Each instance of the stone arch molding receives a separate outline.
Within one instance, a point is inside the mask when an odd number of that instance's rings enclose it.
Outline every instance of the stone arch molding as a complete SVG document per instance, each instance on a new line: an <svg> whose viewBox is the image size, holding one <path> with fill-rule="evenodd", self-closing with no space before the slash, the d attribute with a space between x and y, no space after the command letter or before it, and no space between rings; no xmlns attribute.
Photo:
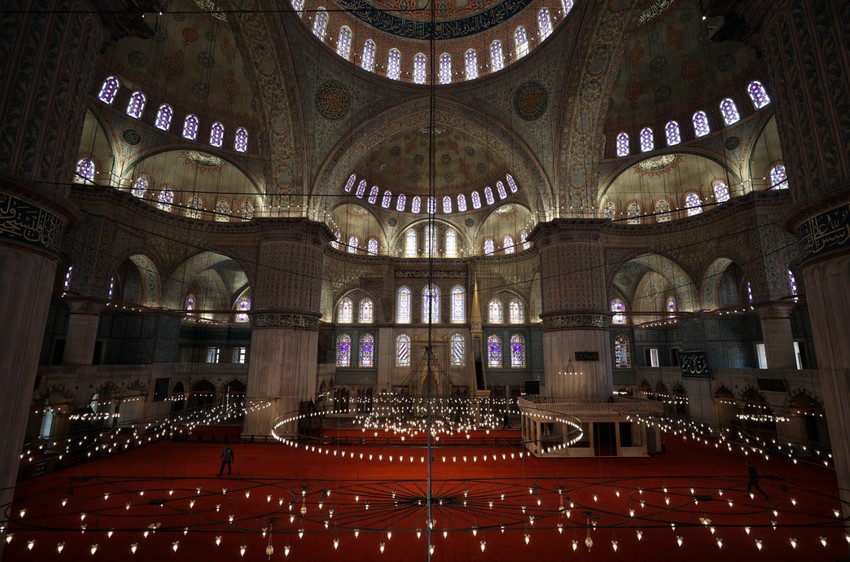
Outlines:
<svg viewBox="0 0 850 562"><path fill-rule="evenodd" d="M623 260L621 266L611 272L609 283L609 294L613 294L610 289L613 285L611 281L622 266L632 262L640 265L650 271L656 273L671 283L675 293L678 312L696 312L699 308L699 300L697 288L689 274L680 265L670 258L657 253L646 253Z"/></svg>
<svg viewBox="0 0 850 562"><path fill-rule="evenodd" d="M162 305L167 308L178 310L183 308L183 300L188 287L195 278L205 271L224 261L233 260L241 266L247 277L248 272L238 260L222 253L212 250L198 253L183 262L173 270L165 281L162 299ZM252 286L249 279L248 285Z"/></svg>

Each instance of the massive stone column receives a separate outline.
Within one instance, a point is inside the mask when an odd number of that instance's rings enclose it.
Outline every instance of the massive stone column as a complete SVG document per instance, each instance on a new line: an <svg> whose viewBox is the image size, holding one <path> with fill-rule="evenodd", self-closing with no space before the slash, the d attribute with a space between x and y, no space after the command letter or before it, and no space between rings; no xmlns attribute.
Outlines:
<svg viewBox="0 0 850 562"><path fill-rule="evenodd" d="M541 277L544 356L544 371L548 395L586 402L605 402L612 395L611 350L608 331L609 317L606 306L607 300L603 248L600 242L600 230L605 220L575 220L557 219L537 226L530 237L539 251ZM581 374L569 374L570 369Z"/></svg>
<svg viewBox="0 0 850 562"><path fill-rule="evenodd" d="M88 299L68 298L69 312L68 328L62 362L65 365L91 365L93 361L94 350L95 350L102 304Z"/></svg>
<svg viewBox="0 0 850 562"><path fill-rule="evenodd" d="M248 399L271 400L272 406L248 412L243 430L245 435L269 435L275 418L290 414L294 415L306 404L315 399L317 370L318 336L323 250L332 238L332 233L325 225L305 219L258 219L263 223L264 233L258 254L258 267L254 284L254 311L252 317L252 333L247 392ZM285 432L296 429L294 423L280 429Z"/></svg>
<svg viewBox="0 0 850 562"><path fill-rule="evenodd" d="M783 303L771 303L760 308L759 314L768 369L796 369L796 361L791 321L791 314L794 303Z"/></svg>

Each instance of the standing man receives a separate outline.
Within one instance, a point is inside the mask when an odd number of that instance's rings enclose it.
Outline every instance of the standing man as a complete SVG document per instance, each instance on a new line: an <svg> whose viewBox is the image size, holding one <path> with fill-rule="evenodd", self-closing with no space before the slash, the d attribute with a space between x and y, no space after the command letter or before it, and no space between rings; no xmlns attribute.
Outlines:
<svg viewBox="0 0 850 562"><path fill-rule="evenodd" d="M231 473L232 463L234 455L233 449L226 444L221 453L221 465L218 477L221 477L226 464L228 471L228 475L232 474Z"/></svg>
<svg viewBox="0 0 850 562"><path fill-rule="evenodd" d="M748 493L752 496L752 489L754 488L761 493L764 497L764 499L769 499L768 494L761 488L759 484L760 476L758 472L754 466L751 462L747 461L748 470L749 478L747 486Z"/></svg>

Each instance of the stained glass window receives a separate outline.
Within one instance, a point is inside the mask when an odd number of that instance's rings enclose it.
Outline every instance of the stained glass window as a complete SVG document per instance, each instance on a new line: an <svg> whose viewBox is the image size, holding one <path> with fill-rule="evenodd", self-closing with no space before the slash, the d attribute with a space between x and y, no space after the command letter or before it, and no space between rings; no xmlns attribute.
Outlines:
<svg viewBox="0 0 850 562"><path fill-rule="evenodd" d="M96 172L96 166L91 158L82 158L77 163L74 178L74 183L93 183Z"/></svg>
<svg viewBox="0 0 850 562"><path fill-rule="evenodd" d="M515 249L514 246L514 242L512 236L506 234L503 240L503 247L505 254L513 254Z"/></svg>
<svg viewBox="0 0 850 562"><path fill-rule="evenodd" d="M538 23L540 39L543 40L547 38L552 32L552 24L548 8L544 8L540 9L538 13Z"/></svg>
<svg viewBox="0 0 850 562"><path fill-rule="evenodd" d="M484 247L483 245L485 255L491 255L495 252L495 247L494 240L489 238L484 240Z"/></svg>
<svg viewBox="0 0 850 562"><path fill-rule="evenodd" d="M378 239L374 237L370 237L367 242L367 253L370 255L378 255L379 251L379 246Z"/></svg>
<svg viewBox="0 0 850 562"><path fill-rule="evenodd" d="M113 275L110 279L107 295L109 301L112 301L114 295L115 283L115 278Z"/></svg>
<svg viewBox="0 0 850 562"><path fill-rule="evenodd" d="M604 217L610 219L614 219L616 212L616 204L612 201L608 201L605 206Z"/></svg>
<svg viewBox="0 0 850 562"><path fill-rule="evenodd" d="M187 205L186 210L186 217L194 219L200 219L201 215L202 201L200 195L193 195L190 199Z"/></svg>
<svg viewBox="0 0 850 562"><path fill-rule="evenodd" d="M422 53L418 53L414 55L413 64L413 80L415 84L425 84L426 78L426 65L427 61L426 56Z"/></svg>
<svg viewBox="0 0 850 562"><path fill-rule="evenodd" d="M472 80L478 78L477 54L474 49L468 49L465 54L465 74L467 80Z"/></svg>
<svg viewBox="0 0 850 562"><path fill-rule="evenodd" d="M614 368L631 368L630 346L628 338L624 335L619 335L615 337L614 346Z"/></svg>
<svg viewBox="0 0 850 562"><path fill-rule="evenodd" d="M379 192L379 188L376 186L372 186L368 197L368 201L371 205L376 203Z"/></svg>
<svg viewBox="0 0 850 562"><path fill-rule="evenodd" d="M199 122L197 116L190 114L185 117L183 127L182 136L189 140L196 140Z"/></svg>
<svg viewBox="0 0 850 562"><path fill-rule="evenodd" d="M347 334L342 334L337 337L337 353L336 366L342 368L346 368L351 366L351 337Z"/></svg>
<svg viewBox="0 0 850 562"><path fill-rule="evenodd" d="M351 174L348 179L344 187L344 191L349 194L353 188L354 184L356 180L356 176L355 174Z"/></svg>
<svg viewBox="0 0 850 562"><path fill-rule="evenodd" d="M441 53L439 61L439 76L440 84L447 84L451 83L452 79L451 56L447 53Z"/></svg>
<svg viewBox="0 0 850 562"><path fill-rule="evenodd" d="M452 211L452 198L449 196L444 196L442 200L442 205L443 213L450 214Z"/></svg>
<svg viewBox="0 0 850 562"><path fill-rule="evenodd" d="M349 238L348 243L347 252L350 253L356 254L358 250L359 242L357 235L353 235Z"/></svg>
<svg viewBox="0 0 850 562"><path fill-rule="evenodd" d="M481 206L481 202L479 193L477 191L473 191L471 195L473 209L479 209Z"/></svg>
<svg viewBox="0 0 850 562"><path fill-rule="evenodd" d="M447 228L445 235L445 257L450 258L456 258L458 253L457 250L457 235L455 231L451 228Z"/></svg>
<svg viewBox="0 0 850 562"><path fill-rule="evenodd" d="M731 98L724 98L720 104L720 108L724 122L727 126L736 123L741 119L735 103Z"/></svg>
<svg viewBox="0 0 850 562"><path fill-rule="evenodd" d="M524 306L522 302L518 299L512 299L509 303L509 322L512 324L520 324L524 322Z"/></svg>
<svg viewBox="0 0 850 562"><path fill-rule="evenodd" d="M762 83L758 81L752 81L748 86L748 93L755 109L760 109L771 103L771 101Z"/></svg>
<svg viewBox="0 0 850 562"><path fill-rule="evenodd" d="M627 224L641 224L640 216L641 212L639 202L633 201L627 206Z"/></svg>
<svg viewBox="0 0 850 562"><path fill-rule="evenodd" d="M665 130L667 146L673 146L679 144L681 141L681 137L679 124L675 121L670 121L665 125Z"/></svg>
<svg viewBox="0 0 850 562"><path fill-rule="evenodd" d="M299 14L300 16L302 9L303 11L304 4L304 0L292 0L291 2L292 6Z"/></svg>
<svg viewBox="0 0 850 562"><path fill-rule="evenodd" d="M400 194L397 199L396 204L396 210L402 213L405 209L406 203L406 197L404 194Z"/></svg>
<svg viewBox="0 0 850 562"><path fill-rule="evenodd" d="M334 238L331 242L331 246L335 249L339 249L341 238L341 233L339 230L335 230L334 233Z"/></svg>
<svg viewBox="0 0 850 562"><path fill-rule="evenodd" d="M652 129L648 127L646 127L641 130L640 135L640 140L641 152L646 152L654 150L654 137Z"/></svg>
<svg viewBox="0 0 850 562"><path fill-rule="evenodd" d="M671 295L666 298L666 303L665 307L669 318L674 318L677 310L677 305L675 297Z"/></svg>
<svg viewBox="0 0 850 562"><path fill-rule="evenodd" d="M628 156L629 152L629 135L625 132L620 132L616 138L616 153L618 157Z"/></svg>
<svg viewBox="0 0 850 562"><path fill-rule="evenodd" d="M511 193L515 193L518 191L518 187L516 183L516 182L511 174L507 174L506 177L507 182Z"/></svg>
<svg viewBox="0 0 850 562"><path fill-rule="evenodd" d="M562 0L562 7L565 18L567 16L566 15L570 13L574 6L574 1L572 0Z"/></svg>
<svg viewBox="0 0 850 562"><path fill-rule="evenodd" d="M751 305L754 301L754 299L752 287L751 283L748 280L746 284L747 296L748 301Z"/></svg>
<svg viewBox="0 0 850 562"><path fill-rule="evenodd" d="M507 195L504 184L501 180L496 181L497 192L498 194L500 199L504 199L508 196Z"/></svg>
<svg viewBox="0 0 850 562"><path fill-rule="evenodd" d="M522 230L520 234L520 241L522 245L523 250L527 250L531 248L531 243L528 239L528 231L526 230Z"/></svg>
<svg viewBox="0 0 850 562"><path fill-rule="evenodd" d="M458 194L457 197L457 207L459 212L466 212L467 210L467 205L466 196L463 194Z"/></svg>
<svg viewBox="0 0 850 562"><path fill-rule="evenodd" d="M410 361L411 341L408 335L402 334L396 338L396 366L410 366Z"/></svg>
<svg viewBox="0 0 850 562"><path fill-rule="evenodd" d="M387 77L394 80L399 80L401 63L400 61L401 57L399 49L391 48L388 54L387 73Z"/></svg>
<svg viewBox="0 0 850 562"><path fill-rule="evenodd" d="M501 338L496 335L490 335L487 340L488 362L488 366L492 368L502 368L502 345Z"/></svg>
<svg viewBox="0 0 850 562"><path fill-rule="evenodd" d="M418 252L417 235L415 229L411 229L406 232L405 238L405 257L416 257Z"/></svg>
<svg viewBox="0 0 850 562"><path fill-rule="evenodd" d="M460 334L452 334L451 341L451 355L450 364L453 366L464 366L465 350L465 338Z"/></svg>
<svg viewBox="0 0 850 562"><path fill-rule="evenodd" d="M374 305L372 300L368 298L365 298L360 300L359 307L359 312L358 319L359 323L369 324L373 322L373 317Z"/></svg>
<svg viewBox="0 0 850 562"><path fill-rule="evenodd" d="M701 137L706 135L710 133L710 128L708 120L706 113L702 111L699 111L694 114L692 119L696 138L697 137Z"/></svg>
<svg viewBox="0 0 850 562"><path fill-rule="evenodd" d="M411 323L411 291L406 287L402 287L398 289L397 298L397 314L396 323Z"/></svg>
<svg viewBox="0 0 850 562"><path fill-rule="evenodd" d="M427 212L428 214L432 214L436 213L436 198L431 196L430 195L427 199Z"/></svg>
<svg viewBox="0 0 850 562"><path fill-rule="evenodd" d="M427 285L423 288L422 297L422 323L440 323L440 291L438 286L434 285Z"/></svg>
<svg viewBox="0 0 850 562"><path fill-rule="evenodd" d="M184 307L187 312L187 315L189 316L193 315L191 314L196 308L196 300L193 294L188 294L184 302Z"/></svg>
<svg viewBox="0 0 850 562"><path fill-rule="evenodd" d="M361 198L365 195L365 190L367 186L367 184L366 180L361 180L359 183L355 193L356 197Z"/></svg>
<svg viewBox="0 0 850 562"><path fill-rule="evenodd" d="M215 147L222 147L224 140L224 126L219 122L215 122L212 126L210 132L210 144Z"/></svg>
<svg viewBox="0 0 850 562"><path fill-rule="evenodd" d="M728 185L724 182L720 180L716 180L713 184L713 189L715 200L719 203L727 202L730 198L730 194Z"/></svg>
<svg viewBox="0 0 850 562"><path fill-rule="evenodd" d="M789 269L787 272L789 287L790 293L793 297L798 295L798 288L795 276L793 272Z"/></svg>
<svg viewBox="0 0 850 562"><path fill-rule="evenodd" d="M127 115L139 119L141 118L146 102L146 96L140 91L136 91L131 94L126 111Z"/></svg>
<svg viewBox="0 0 850 562"><path fill-rule="evenodd" d="M219 222L228 222L230 219L231 210L229 202L221 198L216 204L215 211L215 220Z"/></svg>
<svg viewBox="0 0 850 562"><path fill-rule="evenodd" d="M324 40L325 35L328 23L328 14L324 7L319 7L315 15L315 18L313 22L312 30L315 36L317 36L320 40Z"/></svg>
<svg viewBox="0 0 850 562"><path fill-rule="evenodd" d="M428 225L423 228L424 248L424 252L426 256L436 255L437 252L436 227Z"/></svg>
<svg viewBox="0 0 850 562"><path fill-rule="evenodd" d="M776 163L772 168L770 172L771 189L788 189L789 186L786 169L783 163Z"/></svg>
<svg viewBox="0 0 850 562"><path fill-rule="evenodd" d="M374 337L370 334L363 334L360 338L360 343L359 366L365 368L369 368L374 367Z"/></svg>
<svg viewBox="0 0 850 562"><path fill-rule="evenodd" d="M502 46L501 41L496 40L491 43L490 47L491 63L492 72L498 71L504 68L504 58Z"/></svg>
<svg viewBox="0 0 850 562"><path fill-rule="evenodd" d="M525 368L525 340L523 336L519 334L514 334L511 338L510 345L511 343L511 368Z"/></svg>
<svg viewBox="0 0 850 562"><path fill-rule="evenodd" d="M362 68L368 71L374 71L375 55L376 49L376 45L374 41L370 39L367 39L364 44L362 60Z"/></svg>
<svg viewBox="0 0 850 562"><path fill-rule="evenodd" d="M254 208L251 202L247 200L243 202L241 209L242 220L245 222L250 221L253 217L254 212Z"/></svg>
<svg viewBox="0 0 850 562"><path fill-rule="evenodd" d="M702 213L701 200L699 194L692 192L685 195L685 206L687 210L687 216L691 216Z"/></svg>
<svg viewBox="0 0 850 562"><path fill-rule="evenodd" d="M173 111L171 107L167 104L162 104L158 109L155 124L156 127L164 131L168 131L170 127L173 115Z"/></svg>
<svg viewBox="0 0 850 562"><path fill-rule="evenodd" d="M353 303L351 299L346 297L339 301L337 309L337 323L347 324L353 322Z"/></svg>
<svg viewBox="0 0 850 562"><path fill-rule="evenodd" d="M249 321L249 316L247 313L251 307L251 299L244 297L237 300L237 311L240 311L235 315L236 322L244 323Z"/></svg>
<svg viewBox="0 0 850 562"><path fill-rule="evenodd" d="M174 199L174 194L170 187L163 186L159 194L158 199L157 208L166 212L170 212L171 210Z"/></svg>
<svg viewBox="0 0 850 562"><path fill-rule="evenodd" d="M63 283L63 291L66 292L70 291L73 274L73 266L69 266L66 272Z"/></svg>
<svg viewBox="0 0 850 562"><path fill-rule="evenodd" d="M501 324L503 321L503 307L502 302L498 299L492 299L488 305L488 324Z"/></svg>
<svg viewBox="0 0 850 562"><path fill-rule="evenodd" d="M241 127L237 129L235 136L235 143L234 147L236 151L241 152L247 152L248 144L248 135L247 130Z"/></svg>
<svg viewBox="0 0 850 562"><path fill-rule="evenodd" d="M484 190L485 199L488 205L492 205L494 202L494 198L492 190L488 185Z"/></svg>
<svg viewBox="0 0 850 562"><path fill-rule="evenodd" d="M451 323L461 323L465 322L465 289L459 285L452 288L451 293Z"/></svg>
<svg viewBox="0 0 850 562"><path fill-rule="evenodd" d="M412 200L411 208L411 212L414 214L418 214L420 212L421 208L421 198L418 196L414 196Z"/></svg>
<svg viewBox="0 0 850 562"><path fill-rule="evenodd" d="M146 192L149 187L149 180L147 175L143 175L136 179L132 186L132 190L131 191L134 196L141 199L144 198Z"/></svg>
<svg viewBox="0 0 850 562"><path fill-rule="evenodd" d="M671 219L670 214L671 208L669 200L663 198L656 201L655 206L655 218L657 223L665 222L669 222Z"/></svg>
<svg viewBox="0 0 850 562"><path fill-rule="evenodd" d="M626 307L625 303L622 299L616 298L611 301L610 308L611 312L614 313L612 317L612 324L626 324L627 318L625 313L626 311Z"/></svg>
<svg viewBox="0 0 850 562"><path fill-rule="evenodd" d="M119 80L114 76L109 76L104 81L98 94L98 98L105 103L111 105L113 102L116 96L120 86Z"/></svg>
<svg viewBox="0 0 850 562"><path fill-rule="evenodd" d="M337 45L337 54L347 60L349 60L351 44L351 29L345 25L340 28Z"/></svg>
<svg viewBox="0 0 850 562"><path fill-rule="evenodd" d="M517 59L521 58L526 55L529 51L529 46L526 31L524 27L520 25L515 31L514 37L515 39L516 55Z"/></svg>

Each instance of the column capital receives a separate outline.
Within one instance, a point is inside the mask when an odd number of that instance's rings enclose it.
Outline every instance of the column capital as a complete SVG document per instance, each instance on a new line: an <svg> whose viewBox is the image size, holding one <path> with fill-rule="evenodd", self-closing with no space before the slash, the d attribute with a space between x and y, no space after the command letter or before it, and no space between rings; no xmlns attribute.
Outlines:
<svg viewBox="0 0 850 562"><path fill-rule="evenodd" d="M102 300L94 299L78 296L65 295L64 300L68 306L70 314L93 315L99 315L103 309L105 304Z"/></svg>
<svg viewBox="0 0 850 562"><path fill-rule="evenodd" d="M762 320L769 319L786 319L790 317L796 304L794 301L771 301L773 302L761 303L756 306L756 310Z"/></svg>

